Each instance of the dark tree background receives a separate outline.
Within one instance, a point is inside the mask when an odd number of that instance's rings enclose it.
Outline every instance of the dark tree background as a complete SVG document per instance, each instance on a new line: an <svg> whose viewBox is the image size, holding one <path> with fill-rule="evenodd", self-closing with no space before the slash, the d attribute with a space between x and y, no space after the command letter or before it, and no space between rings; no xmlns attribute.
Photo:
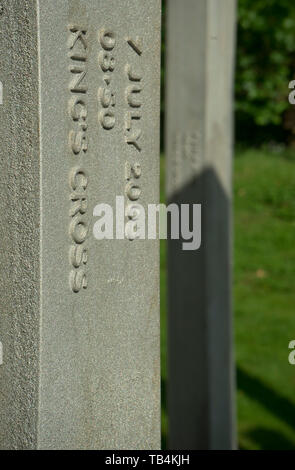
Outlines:
<svg viewBox="0 0 295 470"><path fill-rule="evenodd" d="M236 140L249 146L258 145L271 141L283 142L291 145L295 145L295 106L290 105L288 101L289 90L288 85L291 80L295 78L295 0L238 0L237 50L236 62L235 99L236 127ZM163 34L162 57L162 96L161 111L163 131L165 101L164 96L165 54L165 4L170 0L163 0Z"/></svg>
<svg viewBox="0 0 295 470"><path fill-rule="evenodd" d="M236 104L236 134L237 140L247 141L251 138L254 144L271 139L292 143L295 139L295 111L288 101L288 84L295 76L295 0L238 0L238 24L236 68Z"/></svg>

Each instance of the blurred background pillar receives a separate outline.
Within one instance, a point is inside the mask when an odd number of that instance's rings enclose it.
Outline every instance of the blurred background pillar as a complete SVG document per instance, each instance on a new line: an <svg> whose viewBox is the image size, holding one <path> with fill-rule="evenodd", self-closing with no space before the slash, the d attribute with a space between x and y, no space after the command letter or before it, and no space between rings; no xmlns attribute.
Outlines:
<svg viewBox="0 0 295 470"><path fill-rule="evenodd" d="M168 384L169 448L174 449L230 449L236 447L235 428L234 368L233 363L231 290L231 249L232 245L231 226L231 191L232 142L233 70L234 61L236 0L168 0L167 10L166 107L166 174L167 202L181 204L202 203L202 241L200 249L195 251L182 251L182 240L168 240L168 325L169 332Z"/></svg>

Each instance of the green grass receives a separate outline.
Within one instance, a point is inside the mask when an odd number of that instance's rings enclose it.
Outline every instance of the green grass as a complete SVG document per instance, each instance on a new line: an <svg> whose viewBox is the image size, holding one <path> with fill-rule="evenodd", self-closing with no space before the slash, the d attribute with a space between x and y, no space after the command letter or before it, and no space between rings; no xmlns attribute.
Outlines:
<svg viewBox="0 0 295 470"><path fill-rule="evenodd" d="M295 449L295 366L291 366L288 361L288 344L295 336L295 157L290 152L275 154L260 150L250 150L237 153L234 163L234 292L235 342L238 387L237 396L239 447L245 449ZM162 375L166 380L166 307L165 303L166 289L166 265L165 242L161 242L161 265ZM167 428L165 401L163 405L163 443L165 443ZM163 182L164 176L164 159L162 159L162 200L164 200Z"/></svg>

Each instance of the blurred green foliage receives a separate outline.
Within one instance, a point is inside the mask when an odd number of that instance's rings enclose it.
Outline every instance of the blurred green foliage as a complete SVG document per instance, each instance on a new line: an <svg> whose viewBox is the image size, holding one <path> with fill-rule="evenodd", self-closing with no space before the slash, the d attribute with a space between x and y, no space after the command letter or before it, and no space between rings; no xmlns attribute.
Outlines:
<svg viewBox="0 0 295 470"><path fill-rule="evenodd" d="M292 108L288 101L289 90L288 85L291 80L295 78L295 0L238 0L237 50L236 60L235 100L236 122L236 137L237 141L254 144L260 144L269 140L284 142L288 140L290 135L295 134L295 106L293 114L286 116L286 112ZM165 98L165 28L166 0L162 0L163 16L162 39L162 99L161 103L162 131L164 124Z"/></svg>
<svg viewBox="0 0 295 470"><path fill-rule="evenodd" d="M238 0L238 35L236 63L236 116L238 136L242 136L238 125L253 127L258 126L275 126L282 127L284 120L284 113L290 106L288 99L289 90L288 85L295 75L295 2L291 0L255 0Z"/></svg>

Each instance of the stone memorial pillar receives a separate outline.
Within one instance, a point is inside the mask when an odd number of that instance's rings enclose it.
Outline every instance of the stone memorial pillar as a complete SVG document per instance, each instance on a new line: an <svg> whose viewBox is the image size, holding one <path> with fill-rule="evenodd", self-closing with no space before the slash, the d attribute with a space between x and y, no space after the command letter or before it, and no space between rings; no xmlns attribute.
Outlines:
<svg viewBox="0 0 295 470"><path fill-rule="evenodd" d="M169 443L171 449L232 449L235 445L235 418L232 340L231 283L231 182L232 136L233 70L235 35L235 0L168 0L167 22L166 107L167 111L166 134L166 174L168 203L202 204L201 234L202 238L200 250L184 252L181 240L170 240L168 245L169 303L169 377L168 387Z"/></svg>
<svg viewBox="0 0 295 470"><path fill-rule="evenodd" d="M0 79L3 85L3 99L0 108L1 201L0 208L1 285L0 322L1 360L0 369L0 449L155 449L160 447L159 309L158 241L124 239L124 228L116 227L118 240L96 240L92 230L98 214L95 207L104 202L116 210L116 196L122 196L125 207L137 200L144 206L158 202L159 148L160 0L7 0L0 5Z"/></svg>

